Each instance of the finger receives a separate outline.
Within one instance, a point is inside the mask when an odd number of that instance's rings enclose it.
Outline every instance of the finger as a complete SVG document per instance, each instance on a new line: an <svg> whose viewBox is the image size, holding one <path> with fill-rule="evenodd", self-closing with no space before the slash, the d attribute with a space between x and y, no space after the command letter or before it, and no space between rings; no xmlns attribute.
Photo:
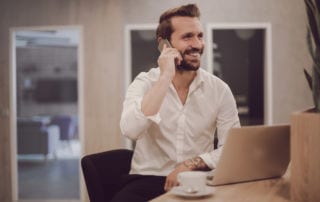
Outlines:
<svg viewBox="0 0 320 202"><path fill-rule="evenodd" d="M171 180L167 180L166 183L165 187L165 191L169 191L173 186L173 184Z"/></svg>
<svg viewBox="0 0 320 202"><path fill-rule="evenodd" d="M175 61L177 65L180 65L183 59L180 53L178 53L175 57Z"/></svg>
<svg viewBox="0 0 320 202"><path fill-rule="evenodd" d="M170 191L172 187L172 183L170 182L169 182L167 187L167 191Z"/></svg>
<svg viewBox="0 0 320 202"><path fill-rule="evenodd" d="M163 45L163 49L166 49L168 47L167 44L164 43Z"/></svg>
<svg viewBox="0 0 320 202"><path fill-rule="evenodd" d="M162 49L167 51L166 52L173 54L179 53L179 51L175 48L173 48L169 46L166 44L164 44L163 47L166 47Z"/></svg>
<svg viewBox="0 0 320 202"><path fill-rule="evenodd" d="M168 180L166 180L164 188L165 191L168 191L168 185L169 187L168 183Z"/></svg>
<svg viewBox="0 0 320 202"><path fill-rule="evenodd" d="M164 47L167 45L165 43L164 46L162 50L161 55L166 56L170 56L174 57L176 54L176 50L172 48L168 47Z"/></svg>
<svg viewBox="0 0 320 202"><path fill-rule="evenodd" d="M164 43L162 46L161 54L163 52L168 48L167 44Z"/></svg>
<svg viewBox="0 0 320 202"><path fill-rule="evenodd" d="M181 62L183 59L182 55L178 50L177 53L178 51L177 56Z"/></svg>
<svg viewBox="0 0 320 202"><path fill-rule="evenodd" d="M174 60L176 65L180 65L181 63L182 62L178 59L180 58L175 57Z"/></svg>
<svg viewBox="0 0 320 202"><path fill-rule="evenodd" d="M171 185L170 183L171 187L171 188L178 185L178 184L177 180L171 180Z"/></svg>

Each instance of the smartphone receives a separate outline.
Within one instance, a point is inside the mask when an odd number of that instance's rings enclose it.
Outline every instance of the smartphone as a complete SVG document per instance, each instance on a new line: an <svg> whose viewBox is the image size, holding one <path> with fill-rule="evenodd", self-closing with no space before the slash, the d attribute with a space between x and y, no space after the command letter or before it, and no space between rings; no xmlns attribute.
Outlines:
<svg viewBox="0 0 320 202"><path fill-rule="evenodd" d="M161 39L160 43L159 41L158 49L161 53L162 51L165 43L167 46L168 47L172 48L172 46L170 42L169 43L168 39ZM176 65L175 65L177 69L181 70L182 69L184 68L180 65L178 65L176 64L176 60L175 63Z"/></svg>
<svg viewBox="0 0 320 202"><path fill-rule="evenodd" d="M161 39L160 43L159 41L158 49L161 53L162 51L165 43L167 46L168 47L172 48L172 47L169 41L167 40L169 39Z"/></svg>

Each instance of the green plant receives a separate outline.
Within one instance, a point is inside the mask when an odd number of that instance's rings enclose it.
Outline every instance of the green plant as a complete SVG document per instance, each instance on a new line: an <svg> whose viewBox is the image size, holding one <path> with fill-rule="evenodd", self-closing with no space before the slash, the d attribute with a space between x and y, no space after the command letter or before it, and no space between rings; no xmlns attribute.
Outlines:
<svg viewBox="0 0 320 202"><path fill-rule="evenodd" d="M309 51L311 56L313 60L312 71L311 75L308 73L306 69L304 69L304 72L308 82L310 89L311 87L316 112L320 113L320 0L304 0L306 7L309 25L308 32L307 43L308 41Z"/></svg>

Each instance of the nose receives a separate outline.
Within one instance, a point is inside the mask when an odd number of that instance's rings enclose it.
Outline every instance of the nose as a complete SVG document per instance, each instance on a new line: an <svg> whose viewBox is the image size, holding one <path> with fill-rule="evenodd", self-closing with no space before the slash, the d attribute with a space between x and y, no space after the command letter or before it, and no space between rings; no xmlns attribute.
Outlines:
<svg viewBox="0 0 320 202"><path fill-rule="evenodd" d="M201 49L204 45L203 39L202 38L194 37L191 44L192 48L194 48Z"/></svg>

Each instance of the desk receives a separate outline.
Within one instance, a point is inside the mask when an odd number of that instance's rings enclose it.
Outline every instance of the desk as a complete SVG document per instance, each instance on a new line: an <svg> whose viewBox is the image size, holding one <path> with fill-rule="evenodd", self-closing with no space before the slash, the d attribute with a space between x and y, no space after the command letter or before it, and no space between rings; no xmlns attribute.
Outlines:
<svg viewBox="0 0 320 202"><path fill-rule="evenodd" d="M209 196L205 197L192 199L188 198L184 198L174 195L170 193L166 193L152 200L152 202L180 202L184 201L215 202L271 202L290 202L290 173L288 170L285 175L281 178L279 178L264 180L242 183L227 185L212 187L213 194Z"/></svg>

